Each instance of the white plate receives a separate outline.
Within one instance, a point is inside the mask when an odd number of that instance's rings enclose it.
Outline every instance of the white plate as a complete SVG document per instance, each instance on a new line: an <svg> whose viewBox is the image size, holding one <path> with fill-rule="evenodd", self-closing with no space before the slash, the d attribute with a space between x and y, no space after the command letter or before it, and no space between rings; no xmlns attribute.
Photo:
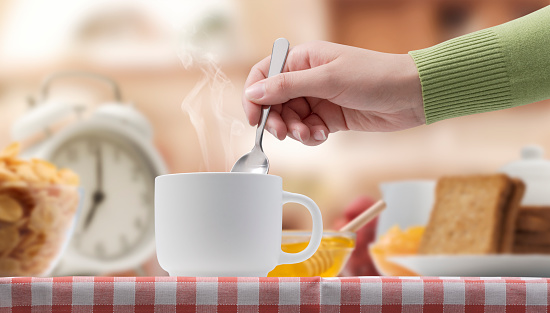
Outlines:
<svg viewBox="0 0 550 313"><path fill-rule="evenodd" d="M504 255L431 255L397 256L388 258L389 260L413 271L422 276L451 276L474 277L492 276L507 277L550 277L550 255Z"/></svg>

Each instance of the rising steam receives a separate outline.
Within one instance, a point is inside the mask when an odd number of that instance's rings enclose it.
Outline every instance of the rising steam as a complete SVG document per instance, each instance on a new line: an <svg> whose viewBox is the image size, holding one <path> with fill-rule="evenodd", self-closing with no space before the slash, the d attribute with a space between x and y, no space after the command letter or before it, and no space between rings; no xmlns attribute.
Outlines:
<svg viewBox="0 0 550 313"><path fill-rule="evenodd" d="M208 50L216 50L216 45L211 44L220 42L212 38L212 24L219 27L219 21L215 19L206 21L206 28L211 32L195 31L184 34L179 53L179 57L186 70L199 70L201 78L187 95L181 105L182 110L188 114L191 122L197 134L203 161L201 171L229 170L235 160L232 148L235 137L240 136L244 129L244 123L224 112L224 107L228 105L227 91L234 87L217 62L216 53ZM224 162L223 169L219 169L216 161L220 161L219 157Z"/></svg>

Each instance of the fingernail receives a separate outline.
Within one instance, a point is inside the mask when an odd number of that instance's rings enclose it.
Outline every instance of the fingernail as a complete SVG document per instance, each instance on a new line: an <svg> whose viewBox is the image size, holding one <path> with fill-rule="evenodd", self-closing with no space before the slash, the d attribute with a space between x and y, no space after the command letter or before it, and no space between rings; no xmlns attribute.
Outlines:
<svg viewBox="0 0 550 313"><path fill-rule="evenodd" d="M278 139L279 139L276 131L274 128L268 128L268 130L272 135Z"/></svg>
<svg viewBox="0 0 550 313"><path fill-rule="evenodd" d="M257 83L250 86L245 90L245 96L250 100L258 100L265 96L265 85L262 81L262 83Z"/></svg>
<svg viewBox="0 0 550 313"><path fill-rule="evenodd" d="M299 140L299 141L303 143L302 139L301 138L300 134L298 130L294 130L293 132L293 136Z"/></svg>
<svg viewBox="0 0 550 313"><path fill-rule="evenodd" d="M326 135L325 134L324 130L319 130L315 132L314 133L314 138L319 141L323 141L327 139Z"/></svg>

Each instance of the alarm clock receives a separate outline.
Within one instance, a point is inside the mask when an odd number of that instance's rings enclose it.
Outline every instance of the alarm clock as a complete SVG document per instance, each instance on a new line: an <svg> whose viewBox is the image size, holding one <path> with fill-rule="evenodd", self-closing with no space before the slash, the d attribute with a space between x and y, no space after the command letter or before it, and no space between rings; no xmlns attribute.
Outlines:
<svg viewBox="0 0 550 313"><path fill-rule="evenodd" d="M40 132L45 133L44 139L22 151L22 157L34 157L50 161L59 167L70 168L80 176L83 197L73 234L53 274L57 276L74 275L96 275L136 268L152 256L155 252L154 229L154 178L167 172L165 164L152 142L153 136L152 127L146 118L130 104L125 104L118 101L102 104L84 119L81 113L85 108L83 105L46 101L18 120L12 130L13 140L22 140ZM54 125L70 115L76 115L76 122L55 132L47 131Z"/></svg>

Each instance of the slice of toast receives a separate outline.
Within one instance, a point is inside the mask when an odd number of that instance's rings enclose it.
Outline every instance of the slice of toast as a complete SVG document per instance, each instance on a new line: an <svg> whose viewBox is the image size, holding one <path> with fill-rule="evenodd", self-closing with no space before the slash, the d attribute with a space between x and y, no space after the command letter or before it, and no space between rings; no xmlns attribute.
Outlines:
<svg viewBox="0 0 550 313"><path fill-rule="evenodd" d="M522 209L520 209L518 219L516 225L517 231L528 232L550 232L550 218L546 219L542 217L529 215L525 214L522 214Z"/></svg>
<svg viewBox="0 0 550 313"><path fill-rule="evenodd" d="M512 187L503 212L502 221L501 244L499 252L502 253L512 253L513 249L517 225L517 219L519 214L521 201L525 192L525 184L519 179L513 178L511 179Z"/></svg>
<svg viewBox="0 0 550 313"><path fill-rule="evenodd" d="M522 206L520 210L521 210L522 215L535 216L540 217L546 219L550 219L550 206L531 206L527 205L529 206Z"/></svg>
<svg viewBox="0 0 550 313"><path fill-rule="evenodd" d="M550 207L546 206L524 206L520 208L516 225L517 227L517 231L528 232L550 232Z"/></svg>
<svg viewBox="0 0 550 313"><path fill-rule="evenodd" d="M518 254L550 254L550 245L544 245L522 244L518 244L516 243L513 248L513 253Z"/></svg>
<svg viewBox="0 0 550 313"><path fill-rule="evenodd" d="M504 174L460 176L440 178L436 188L436 199L430 218L419 247L419 254L486 254L512 250L513 238L515 231L515 219L518 211L517 207L523 195L524 188L521 181L515 182Z"/></svg>
<svg viewBox="0 0 550 313"><path fill-rule="evenodd" d="M535 245L550 246L550 232L521 232L517 231L515 237L514 241L515 245Z"/></svg>

